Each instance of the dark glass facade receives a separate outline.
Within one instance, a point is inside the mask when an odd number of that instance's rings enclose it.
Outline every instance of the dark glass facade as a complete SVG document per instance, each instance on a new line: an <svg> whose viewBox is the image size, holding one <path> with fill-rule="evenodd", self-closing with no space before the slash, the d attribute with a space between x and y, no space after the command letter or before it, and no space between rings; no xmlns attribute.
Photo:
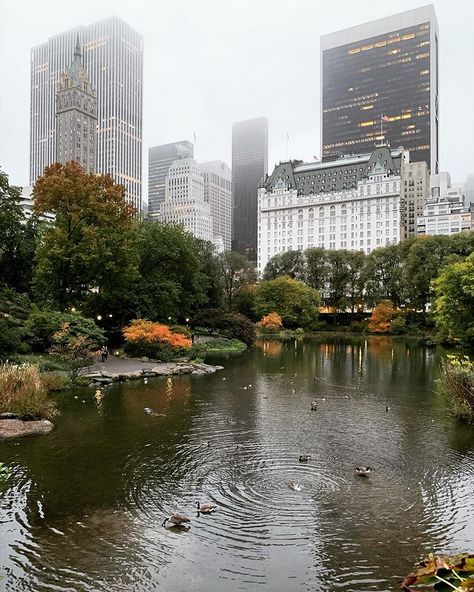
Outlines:
<svg viewBox="0 0 474 592"><path fill-rule="evenodd" d="M148 169L148 215L152 218L158 218L160 210L160 204L165 201L165 179L171 165L175 160L186 158L193 158L193 154L194 148L192 142L185 140L149 148Z"/></svg>
<svg viewBox="0 0 474 592"><path fill-rule="evenodd" d="M259 184L266 176L268 169L268 120L264 117L234 123L232 130L232 184L233 206L233 218L232 249L241 253L254 262L257 258L257 193Z"/></svg>
<svg viewBox="0 0 474 592"><path fill-rule="evenodd" d="M323 160L330 160L344 154L358 154L371 152L376 141L383 138L394 148L401 146L410 151L410 162L425 161L434 173L437 169L437 141L431 142L431 126L436 126L435 135L437 139L438 116L437 111L437 36L432 36L429 21L420 24L348 44L326 49L322 53L322 130ZM435 73L430 71L431 51L434 51ZM435 93L435 101L431 101L431 92ZM434 38L434 48L429 41ZM435 113L430 113L433 104Z"/></svg>

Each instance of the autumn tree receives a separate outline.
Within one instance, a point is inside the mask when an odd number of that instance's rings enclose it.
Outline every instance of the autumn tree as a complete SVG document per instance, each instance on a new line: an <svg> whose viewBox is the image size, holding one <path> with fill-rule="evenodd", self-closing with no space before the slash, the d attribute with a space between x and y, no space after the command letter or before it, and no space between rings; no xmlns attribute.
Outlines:
<svg viewBox="0 0 474 592"><path fill-rule="evenodd" d="M42 301L62 310L75 306L94 307L93 302L100 301L100 306L106 307L108 301L127 296L130 290L130 283L136 273L136 260L132 243L131 229L135 209L125 201L125 188L115 183L109 175L88 174L76 161L64 164L56 163L46 168L43 176L38 179L34 188L35 211L38 215L49 211L55 215L55 223L48 226L44 232L36 253L37 265L34 278L36 293Z"/></svg>
<svg viewBox="0 0 474 592"><path fill-rule="evenodd" d="M283 323L281 318L279 314L275 312L271 312L263 317L257 324L258 327L267 331L279 331L282 327Z"/></svg>
<svg viewBox="0 0 474 592"><path fill-rule="evenodd" d="M392 302L388 300L383 300L373 309L368 326L370 331L370 332L383 334L390 333L393 321L399 314L399 313Z"/></svg>
<svg viewBox="0 0 474 592"><path fill-rule="evenodd" d="M319 296L318 292L301 281L286 276L282 276L272 280L262 281L257 288L255 309L258 316L262 317L272 312L279 313L285 327L310 327L312 322L318 317Z"/></svg>

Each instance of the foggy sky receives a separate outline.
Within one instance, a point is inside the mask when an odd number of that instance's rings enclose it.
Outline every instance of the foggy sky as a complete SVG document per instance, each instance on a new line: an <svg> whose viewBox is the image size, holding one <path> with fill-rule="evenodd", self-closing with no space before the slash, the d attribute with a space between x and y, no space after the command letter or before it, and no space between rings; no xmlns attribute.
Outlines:
<svg viewBox="0 0 474 592"><path fill-rule="evenodd" d="M143 163L144 199L146 195L148 147L177 140L197 138L194 155L198 161L221 159L231 165L231 126L234 121L264 115L269 118L269 172L276 162L287 157L287 131L289 135L289 157L307 160L320 155L320 35L427 4L421 0L400 0L396 3L382 3L378 0L223 0L133 0L83 0L70 3L56 0L0 0L0 166L9 174L11 183L22 185L29 183L30 48L46 41L48 37L82 24L86 25L115 14L142 33L144 40L144 156ZM462 181L468 173L474 172L474 5L472 0L439 0L434 2L440 29L440 169L451 173L453 181Z"/></svg>

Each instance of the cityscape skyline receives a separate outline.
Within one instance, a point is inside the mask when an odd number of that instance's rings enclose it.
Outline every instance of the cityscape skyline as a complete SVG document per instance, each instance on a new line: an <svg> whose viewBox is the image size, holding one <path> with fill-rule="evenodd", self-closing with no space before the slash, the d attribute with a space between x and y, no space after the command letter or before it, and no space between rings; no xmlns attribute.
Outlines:
<svg viewBox="0 0 474 592"><path fill-rule="evenodd" d="M193 101L183 94L180 80L184 65L176 69L176 63L182 59L184 48L176 48L170 64L156 58L163 55L168 33L157 41L147 19L139 19L140 4L132 9L121 3L102 3L99 8L87 0L80 16L72 14L55 19L54 24L31 8L35 23L19 22L15 6L2 6L2 29L1 54L3 73L0 159L4 169L10 174L13 183L26 184L27 178L28 111L23 108L29 103L28 76L25 81L25 64L15 59L18 74L5 86L10 66L4 53L25 54L25 40L28 40L25 59L27 73L29 69L28 55L31 48L64 30L93 22L116 13L143 36L145 45L144 180L143 197L146 193L146 154L149 147L185 138L191 140L196 133L195 156L199 161L219 159L231 163L231 126L234 121L266 115L270 123L269 166L288 157L310 160L313 155L320 156L319 110L319 36L392 14L394 9L377 7L375 2L367 0L357 9L338 14L336 3L324 10L314 9L315 15L321 17L313 36L298 35L298 42L290 56L282 54L289 49L286 42L270 51L255 36L250 39L249 49L239 62L231 62L228 67L237 66L232 83L229 73L220 69L201 94L200 88L192 90ZM454 181L463 181L474 166L473 139L474 135L473 112L467 107L474 92L474 85L467 69L463 82L463 92L459 94L459 73L446 66L453 59L454 51L467 52L474 44L472 29L465 26L473 10L469 3L459 0L455 3L459 10L446 10L440 2L434 3L440 27L440 170L449 170ZM266 80L278 63L282 74L291 62L294 70L294 55L298 57L299 67L304 67L309 51L313 68L311 75L304 78L308 93L296 92L297 88L264 89L269 86ZM220 65L248 34L247 27L241 27L241 17L237 16L238 23L230 32L229 44L222 47L219 55L211 46L225 34L212 31L213 35L197 48L197 57L209 64ZM178 27L191 45L197 40L212 3L207 2L199 16L190 5L189 21L179 23L173 9L169 9L170 28ZM293 8L287 16L286 26L266 4L257 8L256 20L264 14L276 33L283 32L288 24L298 17L298 10ZM173 81L159 97L154 91L157 81L169 78ZM413 2L403 1L396 8L396 12L413 8ZM225 102L215 91L227 82ZM17 35L19 24L31 34ZM11 116L13 101L18 104L16 117ZM250 65L250 58L256 62L243 77L245 67ZM176 117L168 110L172 101L175 105ZM54 4L46 2L42 15ZM218 16L227 25L228 16ZM166 117L158 117L161 110L166 111ZM189 83L195 81L194 74L190 73ZM262 77L262 61L267 69ZM241 2L243 13L247 2ZM188 107L183 111L184 100ZM168 109L161 109L167 103Z"/></svg>

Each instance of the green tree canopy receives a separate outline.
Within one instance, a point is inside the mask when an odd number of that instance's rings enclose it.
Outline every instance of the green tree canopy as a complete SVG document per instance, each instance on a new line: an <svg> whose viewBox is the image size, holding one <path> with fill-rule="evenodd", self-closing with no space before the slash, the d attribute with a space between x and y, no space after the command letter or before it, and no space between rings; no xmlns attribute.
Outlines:
<svg viewBox="0 0 474 592"><path fill-rule="evenodd" d="M234 300L244 289L250 285L255 283L257 279L257 273L255 267L242 254L232 251L226 251L220 255L219 262L224 294L224 305L228 310L232 310L233 306Z"/></svg>
<svg viewBox="0 0 474 592"><path fill-rule="evenodd" d="M302 251L284 251L276 255L269 260L264 270L263 279L266 280L274 279L282 275L286 275L294 279L304 280L306 273L306 264L305 257Z"/></svg>
<svg viewBox="0 0 474 592"><path fill-rule="evenodd" d="M284 326L289 328L296 327L308 328L318 315L319 297L318 292L303 282L286 276L282 276L272 280L264 280L257 286L255 309L258 317L262 317L272 312L278 313L282 319Z"/></svg>
<svg viewBox="0 0 474 592"><path fill-rule="evenodd" d="M62 310L72 306L84 306L90 309L93 301L99 300L102 307L108 299L126 294L130 287L130 283L136 272L136 261L132 244L132 222L135 211L126 201L124 187L115 184L110 176L89 174L75 161L64 164L56 163L46 168L43 176L38 179L33 191L36 213L52 212L55 216L55 222L46 228L37 249L37 265L34 279L36 293L42 301Z"/></svg>
<svg viewBox="0 0 474 592"><path fill-rule="evenodd" d="M460 342L469 345L474 344L474 253L471 253L465 260L445 266L433 283L435 299L433 311L436 325L442 336L450 342Z"/></svg>

